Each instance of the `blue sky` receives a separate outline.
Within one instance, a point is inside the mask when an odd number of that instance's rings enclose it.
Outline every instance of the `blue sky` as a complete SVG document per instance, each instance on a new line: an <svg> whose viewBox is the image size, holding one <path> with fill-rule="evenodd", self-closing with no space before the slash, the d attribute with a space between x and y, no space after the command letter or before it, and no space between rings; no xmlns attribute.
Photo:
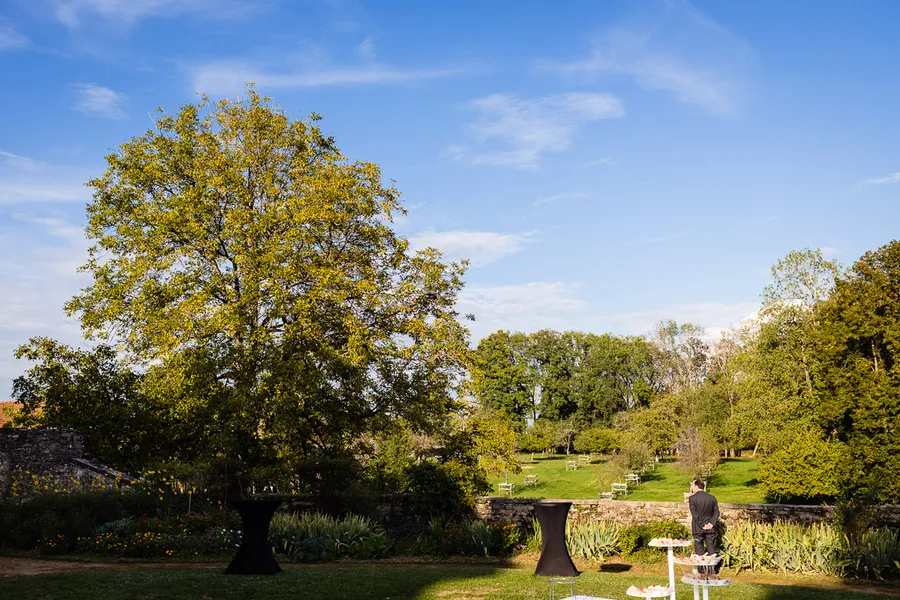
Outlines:
<svg viewBox="0 0 900 600"><path fill-rule="evenodd" d="M500 328L531 331L544 327L641 335L662 317L699 323L713 334L754 313L771 264L792 249L817 246L846 263L894 238L900 210L900 78L895 77L900 4L892 1L846 2L709 1L427 2L312 0L0 0L0 287L0 398L8 396L11 380L27 366L12 359L13 348L35 334L79 344L78 323L64 317L60 305L88 281L75 270L85 257L83 180L103 172L105 153L150 127L152 110L195 101L197 92L234 96L249 79L297 118L317 111L347 156L381 164L386 177L395 179L410 213L396 225L416 246L431 245L472 261L459 311L475 313L474 339Z"/></svg>

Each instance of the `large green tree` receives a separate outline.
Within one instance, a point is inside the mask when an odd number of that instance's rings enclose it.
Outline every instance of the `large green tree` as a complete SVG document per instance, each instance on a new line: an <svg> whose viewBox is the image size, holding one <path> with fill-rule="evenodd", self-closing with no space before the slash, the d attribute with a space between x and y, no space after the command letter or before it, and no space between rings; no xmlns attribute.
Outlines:
<svg viewBox="0 0 900 600"><path fill-rule="evenodd" d="M894 241L876 250L866 253L852 267L848 275L837 279L833 295L822 305L818 347L820 356L816 380L819 401L814 406L813 419L825 439L846 447L850 456L850 475L842 481L842 495L863 497L869 501L888 503L900 503L900 363L900 241Z"/></svg>
<svg viewBox="0 0 900 600"><path fill-rule="evenodd" d="M317 124L318 116L296 121L250 87L242 99L182 106L174 115L162 113L151 130L128 141L107 157L108 171L88 183L95 193L88 207L88 236L94 243L85 269L94 281L65 306L69 314L80 317L86 337L114 336L126 357L149 371L145 393L167 401L169 410L185 419L204 418L207 453L227 455L253 465L301 458L348 449L363 432L385 429L388 423L401 417L414 428L427 428L441 421L452 406L467 358L467 333L453 309L465 264L444 264L434 249L410 253L407 241L391 230L392 216L403 211L396 188L384 186L381 170L371 162L350 162Z"/></svg>
<svg viewBox="0 0 900 600"><path fill-rule="evenodd" d="M502 330L491 334L480 341L474 355L472 374L472 388L474 394L484 409L492 411L503 411L522 423L529 419L536 419L534 374L528 361L528 338L524 334L507 332Z"/></svg>

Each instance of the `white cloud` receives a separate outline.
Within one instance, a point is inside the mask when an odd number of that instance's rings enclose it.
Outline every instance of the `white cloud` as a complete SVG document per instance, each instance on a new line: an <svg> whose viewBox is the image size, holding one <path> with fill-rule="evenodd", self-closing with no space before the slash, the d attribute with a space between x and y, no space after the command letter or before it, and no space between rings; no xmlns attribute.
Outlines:
<svg viewBox="0 0 900 600"><path fill-rule="evenodd" d="M579 191L580 192L561 193L537 197L532 206L538 207L543 205L568 200L587 198L587 194Z"/></svg>
<svg viewBox="0 0 900 600"><path fill-rule="evenodd" d="M87 178L82 170L77 168L53 166L31 158L0 150L0 206L46 203L85 202L91 197L90 191L83 185Z"/></svg>
<svg viewBox="0 0 900 600"><path fill-rule="evenodd" d="M713 115L725 116L737 113L743 100L747 67L752 52L744 41L732 34L684 1L672 1L661 4L661 13L645 23L624 25L612 28L596 40L589 57L571 62L541 61L539 68L582 79L587 75L611 74L628 76L645 89L669 93L679 101L696 106Z"/></svg>
<svg viewBox="0 0 900 600"><path fill-rule="evenodd" d="M13 359L13 350L31 337L41 335L51 337L64 343L79 345L82 339L78 322L63 315L62 305L90 281L90 275L77 272L77 268L86 261L88 244L80 227L55 216L0 212L0 221L19 224L0 234L0 254L15 257L0 264L0 287L5 291L0 297L0 398L6 398L10 391L12 379L24 372L29 364Z"/></svg>
<svg viewBox="0 0 900 600"><path fill-rule="evenodd" d="M457 159L463 159L478 164L512 166L522 168L536 168L544 153L565 151L586 122L624 116L624 109L620 99L610 94L602 93L566 93L533 99L521 99L513 95L495 94L473 101L470 105L481 113L481 118L467 128L467 132L474 142L474 147L454 147L449 150Z"/></svg>
<svg viewBox="0 0 900 600"><path fill-rule="evenodd" d="M505 256L522 251L531 238L531 234L507 234L483 231L450 231L438 232L430 230L416 234L410 238L410 246L416 250L431 247L439 249L452 260L461 259L467 259L471 261L472 266L481 266Z"/></svg>
<svg viewBox="0 0 900 600"><path fill-rule="evenodd" d="M374 42L371 38L367 37L357 46L357 54L363 58L367 60L375 60L375 46Z"/></svg>
<svg viewBox="0 0 900 600"><path fill-rule="evenodd" d="M529 332L544 328L571 329L577 317L584 309L587 303L575 296L577 287L563 282L529 282L531 283L487 287L471 286L464 289L458 300L457 309L461 314L475 314L475 323L466 323L476 341L500 329Z"/></svg>
<svg viewBox="0 0 900 600"><path fill-rule="evenodd" d="M838 248L832 247L826 247L819 248L819 249L825 257L832 257L840 253L842 251Z"/></svg>
<svg viewBox="0 0 900 600"><path fill-rule="evenodd" d="M377 66L341 67L304 65L300 68L284 67L280 69L258 63L243 61L220 61L189 67L194 91L218 95L232 94L242 89L247 82L254 82L259 88L284 89L310 88L327 86L402 83L458 75L463 71L456 69L408 69Z"/></svg>
<svg viewBox="0 0 900 600"><path fill-rule="evenodd" d="M896 172L884 177L863 180L857 183L858 186L873 185L900 183L900 172Z"/></svg>
<svg viewBox="0 0 900 600"><path fill-rule="evenodd" d="M26 47L29 43L29 39L16 31L9 25L5 25L5 20L0 17L0 51L10 51L20 49Z"/></svg>
<svg viewBox="0 0 900 600"><path fill-rule="evenodd" d="M465 323L470 328L474 342L500 329L515 331L532 332L545 328L560 330L577 330L596 333L609 332L620 335L646 335L660 320L673 319L680 323L691 322L704 327L708 341L717 341L725 330L737 327L756 316L760 306L758 302L740 301L732 303L712 302L662 306L649 310L599 315L579 294L579 286L562 282L533 282L523 284L494 286L471 286L463 289L456 308L462 314L475 314L475 323Z"/></svg>
<svg viewBox="0 0 900 600"><path fill-rule="evenodd" d="M76 94L76 102L73 108L78 111L98 117L124 121L127 117L122 107L126 99L125 96L108 88L91 83L76 84L72 86Z"/></svg>
<svg viewBox="0 0 900 600"><path fill-rule="evenodd" d="M592 316L588 320L601 328L607 329L611 326L625 334L641 335L649 332L655 324L662 320L671 319L681 323L689 322L705 327L708 337L716 338L726 329L733 328L756 315L760 306L759 302L747 301L740 301L733 303L711 302L667 306L651 310Z"/></svg>
<svg viewBox="0 0 900 600"><path fill-rule="evenodd" d="M198 14L206 18L235 18L254 8L252 3L244 3L231 0L52 0L54 12L57 19L71 28L81 25L86 16L95 16L108 20L130 24L145 18L175 18L191 13Z"/></svg>
<svg viewBox="0 0 900 600"><path fill-rule="evenodd" d="M656 244L687 238L697 233L698 229L690 229L674 233L657 236L645 237L633 240L627 243L628 246L634 246Z"/></svg>
<svg viewBox="0 0 900 600"><path fill-rule="evenodd" d="M46 163L5 151L0 150L0 162L13 168L27 170L33 170L48 166Z"/></svg>

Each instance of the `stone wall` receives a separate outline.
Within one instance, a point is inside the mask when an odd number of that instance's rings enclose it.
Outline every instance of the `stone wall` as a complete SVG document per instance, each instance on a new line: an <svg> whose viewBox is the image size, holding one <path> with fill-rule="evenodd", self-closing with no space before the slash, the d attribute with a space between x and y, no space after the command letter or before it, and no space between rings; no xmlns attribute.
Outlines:
<svg viewBox="0 0 900 600"><path fill-rule="evenodd" d="M688 505L684 502L644 502L636 501L579 499L567 500L547 500L528 498L482 497L476 502L476 512L480 518L512 520L520 525L530 525L533 515L533 507L536 502L547 501L561 501L573 503L568 516L570 520L609 520L624 525L638 524L656 520L673 519L689 527L690 519ZM788 521L808 524L828 521L833 518L833 507L772 504L729 504L721 503L720 508L721 519L726 523ZM878 519L880 524L900 528L900 505L878 507Z"/></svg>
<svg viewBox="0 0 900 600"><path fill-rule="evenodd" d="M5 497L9 492L14 477L30 474L52 481L67 488L76 486L115 487L122 480L130 480L128 476L88 460L83 457L84 436L77 431L64 429L38 429L0 428L0 498Z"/></svg>

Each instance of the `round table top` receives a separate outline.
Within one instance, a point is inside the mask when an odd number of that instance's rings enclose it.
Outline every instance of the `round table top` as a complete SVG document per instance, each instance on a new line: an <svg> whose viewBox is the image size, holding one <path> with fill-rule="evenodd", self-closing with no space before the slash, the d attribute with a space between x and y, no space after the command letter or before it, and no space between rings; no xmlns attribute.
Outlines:
<svg viewBox="0 0 900 600"><path fill-rule="evenodd" d="M673 562L680 565L697 566L710 566L715 565L722 561L724 557L712 555L714 556L692 556L688 557L684 556L677 556L673 558Z"/></svg>
<svg viewBox="0 0 900 600"><path fill-rule="evenodd" d="M669 587L656 585L658 586L648 586L643 588L639 588L635 586L631 586L626 590L626 594L630 596L646 598L660 598L670 596L673 590Z"/></svg>
<svg viewBox="0 0 900 600"><path fill-rule="evenodd" d="M653 538L648 544L649 546L658 547L687 547L693 545L692 540L685 540L665 538Z"/></svg>
<svg viewBox="0 0 900 600"><path fill-rule="evenodd" d="M695 585L713 587L725 586L730 585L731 581L730 579L707 579L703 577L697 577L686 575L680 580L684 583L691 585Z"/></svg>

